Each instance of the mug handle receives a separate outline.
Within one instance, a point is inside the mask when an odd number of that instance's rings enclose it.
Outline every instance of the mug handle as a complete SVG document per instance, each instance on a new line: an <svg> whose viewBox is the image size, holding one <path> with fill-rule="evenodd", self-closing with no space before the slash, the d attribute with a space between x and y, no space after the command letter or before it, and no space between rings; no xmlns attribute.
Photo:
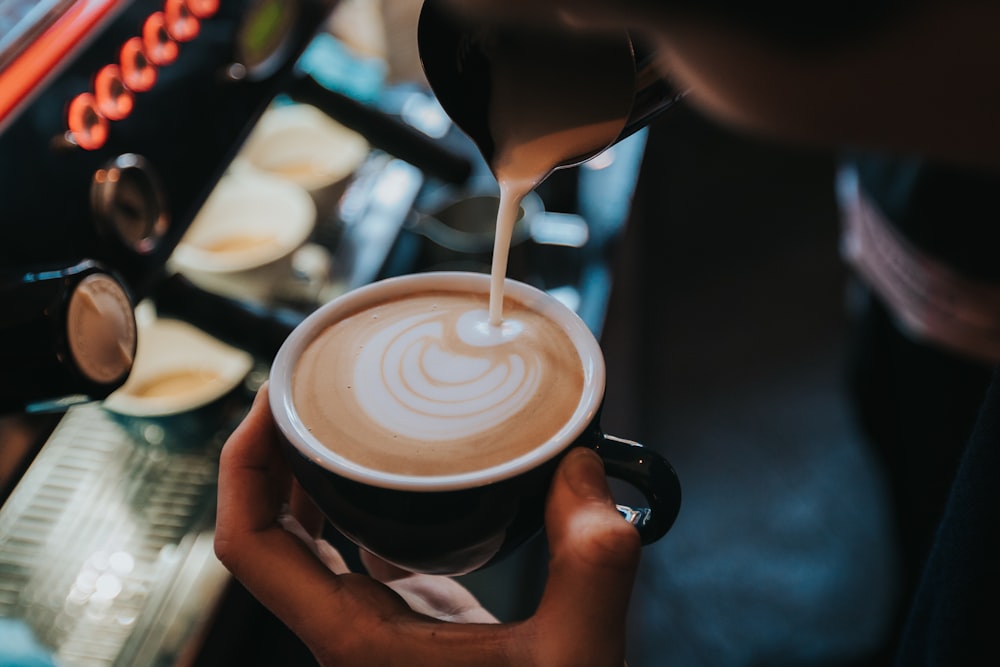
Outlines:
<svg viewBox="0 0 1000 667"><path fill-rule="evenodd" d="M601 433L599 442L592 446L604 462L607 475L625 482L636 488L646 499L649 507L635 507L618 504L618 509L625 519L637 528L643 545L649 544L664 536L673 524L679 512L681 501L681 487L675 471L667 459L655 451L636 442Z"/></svg>

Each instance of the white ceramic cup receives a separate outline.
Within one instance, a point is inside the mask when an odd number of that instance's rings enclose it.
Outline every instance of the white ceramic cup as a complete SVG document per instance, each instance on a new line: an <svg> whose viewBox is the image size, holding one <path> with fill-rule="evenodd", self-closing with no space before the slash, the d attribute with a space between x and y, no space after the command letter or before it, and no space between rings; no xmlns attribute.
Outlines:
<svg viewBox="0 0 1000 667"><path fill-rule="evenodd" d="M243 170L229 172L221 179L170 257L170 266L199 286L217 293L243 299L268 300L277 286L292 277L292 254L307 241L316 224L316 208L308 193L298 185L265 174Z"/></svg>
<svg viewBox="0 0 1000 667"><path fill-rule="evenodd" d="M342 194L349 179L367 157L370 148L366 139L352 130L338 123L314 107L303 104L273 105L264 113L245 142L236 160L237 167L248 166L263 173L295 183L309 192L322 215L330 210Z"/></svg>

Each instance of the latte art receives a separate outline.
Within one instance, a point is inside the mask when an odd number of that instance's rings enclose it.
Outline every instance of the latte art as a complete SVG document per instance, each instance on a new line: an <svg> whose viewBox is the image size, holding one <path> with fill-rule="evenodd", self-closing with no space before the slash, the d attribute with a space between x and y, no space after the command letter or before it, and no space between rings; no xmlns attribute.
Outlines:
<svg viewBox="0 0 1000 667"><path fill-rule="evenodd" d="M570 421L580 401L584 374L578 351L568 337L555 323L509 298L506 303L507 315L500 327L489 325L488 295L434 292L414 295L370 307L328 326L305 350L295 370L294 399L302 423L331 451L365 467L400 474L445 474L477 470L511 460L545 442Z"/></svg>
<svg viewBox="0 0 1000 667"><path fill-rule="evenodd" d="M434 312L405 318L375 334L358 354L354 375L354 387L358 402L371 419L379 419L389 429L405 432L415 438L431 440L465 439L497 426L514 414L521 412L539 389L542 359L529 348L519 348L510 344L514 336L495 335L488 323L488 312L480 310L464 313L456 321L452 313ZM507 331L518 329L507 322Z"/></svg>

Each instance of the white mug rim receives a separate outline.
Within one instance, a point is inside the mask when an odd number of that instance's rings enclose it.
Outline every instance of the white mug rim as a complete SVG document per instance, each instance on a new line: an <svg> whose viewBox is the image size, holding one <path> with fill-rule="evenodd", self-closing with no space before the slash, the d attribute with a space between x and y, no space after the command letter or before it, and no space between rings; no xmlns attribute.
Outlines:
<svg viewBox="0 0 1000 667"><path fill-rule="evenodd" d="M481 273L454 271L442 271L410 274L381 280L352 290L321 306L298 325L283 343L272 364L269 381L269 404L276 423L284 438L303 456L324 469L351 480L376 487L403 490L444 491L478 487L512 478L538 467L569 447L597 417L603 399L605 384L605 364L599 344L588 326L578 315L554 297L535 287L507 278L504 291L549 316L569 335L580 355L584 373L584 389L572 417L556 434L534 449L515 458L481 470L439 475L406 475L382 471L358 464L324 446L303 424L295 408L292 396L292 384L296 362L305 349L318 333L334 322L369 305L410 293L438 289L456 289L467 292L489 292L490 275Z"/></svg>

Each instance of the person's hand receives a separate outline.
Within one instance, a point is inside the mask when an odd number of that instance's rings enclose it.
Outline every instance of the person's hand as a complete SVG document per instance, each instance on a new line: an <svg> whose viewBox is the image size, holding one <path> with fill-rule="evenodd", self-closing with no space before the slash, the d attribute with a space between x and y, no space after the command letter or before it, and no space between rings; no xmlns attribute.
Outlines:
<svg viewBox="0 0 1000 667"><path fill-rule="evenodd" d="M220 560L242 584L304 641L322 665L331 667L396 665L415 666L622 666L624 659L626 612L640 552L639 533L619 516L611 499L600 458L582 447L569 453L557 471L548 500L545 520L551 556L547 586L534 616L518 623L500 624L456 581L443 577L409 574L364 553L362 557L370 576L348 572L338 553L328 543L312 539L322 520L293 480L276 442L277 436L264 389L259 393L250 413L229 439L221 454L215 550Z"/></svg>

